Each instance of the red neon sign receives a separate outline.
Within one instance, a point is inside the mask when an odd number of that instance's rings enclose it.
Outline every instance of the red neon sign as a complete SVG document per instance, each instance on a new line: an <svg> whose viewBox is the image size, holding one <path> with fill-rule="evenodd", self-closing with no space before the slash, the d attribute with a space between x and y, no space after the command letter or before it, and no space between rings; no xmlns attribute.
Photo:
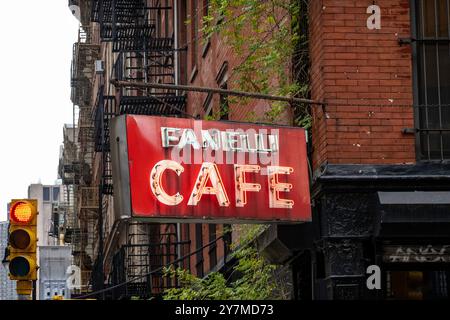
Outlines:
<svg viewBox="0 0 450 320"><path fill-rule="evenodd" d="M307 164L305 131L299 128L258 125L243 123L206 121L185 119L127 115L125 119L127 140L127 169L128 173L131 216L163 221L184 219L224 221L272 222L279 221L311 221L311 215L308 168ZM112 163L116 168L125 166Z"/></svg>

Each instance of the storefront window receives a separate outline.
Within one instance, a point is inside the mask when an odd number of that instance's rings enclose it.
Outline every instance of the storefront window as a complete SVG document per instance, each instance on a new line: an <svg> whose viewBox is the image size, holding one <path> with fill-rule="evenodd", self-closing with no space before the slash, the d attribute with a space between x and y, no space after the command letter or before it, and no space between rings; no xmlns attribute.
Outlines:
<svg viewBox="0 0 450 320"><path fill-rule="evenodd" d="M417 75L416 88L416 112L418 129L419 151L419 159L424 160L450 160L450 71L450 26L449 22L450 18L449 0L415 0L415 28L414 47L416 54L416 71Z"/></svg>
<svg viewBox="0 0 450 320"><path fill-rule="evenodd" d="M419 300L442 299L447 299L449 296L449 272L442 270L435 271L429 270L421 270L419 271L388 271L386 277L387 299L396 300Z"/></svg>

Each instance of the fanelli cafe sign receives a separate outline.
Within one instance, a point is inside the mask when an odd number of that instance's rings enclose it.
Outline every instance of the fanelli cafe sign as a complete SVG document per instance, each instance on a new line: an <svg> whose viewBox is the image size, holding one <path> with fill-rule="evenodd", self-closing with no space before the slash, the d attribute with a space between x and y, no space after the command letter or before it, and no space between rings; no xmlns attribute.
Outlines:
<svg viewBox="0 0 450 320"><path fill-rule="evenodd" d="M121 211L121 215L139 218L147 218L157 221L178 221L184 219L217 222L299 222L311 220L310 196L305 131L300 128L259 125L244 123L210 121L135 115L123 115L113 119L111 125L112 134L111 143L116 209Z"/></svg>

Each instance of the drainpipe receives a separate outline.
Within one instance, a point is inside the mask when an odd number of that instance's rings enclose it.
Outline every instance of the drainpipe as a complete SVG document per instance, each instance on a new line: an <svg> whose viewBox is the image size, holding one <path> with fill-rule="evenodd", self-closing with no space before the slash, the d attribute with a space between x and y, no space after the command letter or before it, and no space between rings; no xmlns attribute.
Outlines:
<svg viewBox="0 0 450 320"><path fill-rule="evenodd" d="M175 84L178 85L179 83L179 33L179 24L178 26L179 21L178 2L178 0L174 0L174 44L175 50L174 54L175 78ZM178 89L176 92L177 96L178 94Z"/></svg>

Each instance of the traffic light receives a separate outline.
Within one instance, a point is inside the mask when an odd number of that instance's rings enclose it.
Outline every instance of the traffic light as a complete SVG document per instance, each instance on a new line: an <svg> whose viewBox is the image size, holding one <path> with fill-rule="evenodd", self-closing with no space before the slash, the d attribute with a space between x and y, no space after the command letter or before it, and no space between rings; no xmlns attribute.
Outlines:
<svg viewBox="0 0 450 320"><path fill-rule="evenodd" d="M11 280L37 280L37 230L37 200L26 199L22 200L12 200L10 207L10 218L9 237L8 241L9 247L9 275Z"/></svg>

